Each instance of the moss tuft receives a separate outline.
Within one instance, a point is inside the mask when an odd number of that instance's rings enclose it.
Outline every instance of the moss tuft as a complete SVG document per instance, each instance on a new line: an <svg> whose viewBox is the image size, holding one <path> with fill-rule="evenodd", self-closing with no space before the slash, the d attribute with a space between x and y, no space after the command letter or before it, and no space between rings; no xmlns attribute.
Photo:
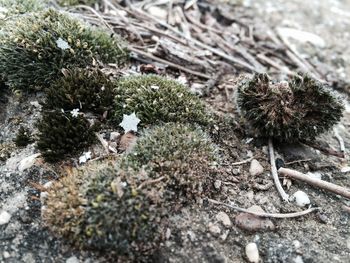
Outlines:
<svg viewBox="0 0 350 263"><path fill-rule="evenodd" d="M130 176L145 177L139 181L153 180L164 177L157 185L160 189L164 189L165 197L168 201L183 197L191 198L202 194L206 189L211 187L212 179L214 172L213 165L217 159L216 155L217 151L215 146L209 140L207 134L198 128L194 128L186 125L173 123L169 123L164 125L156 127L145 132L142 137L138 139L133 149L121 159L119 166L120 172L124 172Z"/></svg>
<svg viewBox="0 0 350 263"><path fill-rule="evenodd" d="M64 113L60 111L49 111L43 113L42 119L37 124L39 131L37 146L45 160L49 162L55 162L70 156L78 154L89 146L95 141L95 137L94 133L96 129L95 125L91 127L88 121L83 116L79 115L77 117L73 117L71 113Z"/></svg>
<svg viewBox="0 0 350 263"><path fill-rule="evenodd" d="M172 122L195 123L206 125L210 121L210 117L207 112L204 105L199 98L192 94L187 88L176 81L153 75L147 75L145 76L133 76L124 78L117 83L115 100L116 108L115 113L116 121L119 122L122 120L123 114L128 114L135 112L141 120L140 126L152 125L164 122Z"/></svg>
<svg viewBox="0 0 350 263"><path fill-rule="evenodd" d="M326 131L339 121L342 115L343 106L340 100L323 84L307 75L295 76L287 83L272 83L266 74L255 74L252 78L242 82L238 89L238 104L244 117L248 120L261 136L271 137L283 141L293 141L303 139L313 139L319 134Z"/></svg>
<svg viewBox="0 0 350 263"><path fill-rule="evenodd" d="M0 37L0 71L3 77L11 88L26 89L39 89L56 79L61 73L61 69L79 67L84 68L85 66L93 64L96 60L105 63L113 62L121 65L127 60L128 54L121 40L108 34L104 31L89 26L70 16L51 9L39 13L21 16L14 20L10 20L5 25L2 33Z"/></svg>
<svg viewBox="0 0 350 263"><path fill-rule="evenodd" d="M108 251L111 256L125 257L130 261L145 262L159 244L160 239L159 226L159 210L143 192L132 187L128 182L128 178L117 177L117 171L109 161L96 164L90 164L79 169L75 169L68 176L64 177L50 188L45 208L43 212L43 218L50 229L55 233L66 238L80 247L92 249L102 252Z"/></svg>
<svg viewBox="0 0 350 263"><path fill-rule="evenodd" d="M48 0L0 0L0 6L5 10L1 11L4 13L5 17L13 15L23 14L29 12L36 12L41 11L47 7Z"/></svg>
<svg viewBox="0 0 350 263"><path fill-rule="evenodd" d="M113 94L114 84L107 76L97 69L77 69L66 70L65 75L54 82L50 86L46 91L46 100L43 106L43 110L62 109L68 110L79 109L84 112L89 111L100 114L113 109Z"/></svg>
<svg viewBox="0 0 350 263"><path fill-rule="evenodd" d="M67 6L82 5L86 5L91 6L95 4L95 3L99 3L101 1L97 0L58 0L58 3L62 6Z"/></svg>
<svg viewBox="0 0 350 263"><path fill-rule="evenodd" d="M17 147L24 147L33 142L33 138L31 136L30 130L27 128L23 128L25 127L21 126L14 140L13 140L15 143Z"/></svg>

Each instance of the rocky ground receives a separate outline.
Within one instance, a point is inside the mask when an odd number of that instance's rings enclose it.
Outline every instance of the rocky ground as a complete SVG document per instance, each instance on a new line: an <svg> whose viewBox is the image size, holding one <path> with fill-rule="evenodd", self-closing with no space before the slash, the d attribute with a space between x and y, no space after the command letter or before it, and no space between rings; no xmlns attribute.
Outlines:
<svg viewBox="0 0 350 263"><path fill-rule="evenodd" d="M197 205L184 208L168 219L167 226L164 230L166 239L155 256L154 262L247 262L245 249L247 244L253 241L257 246L260 256L260 262L350 262L350 200L295 181L286 192L292 194L299 190L304 191L309 196L312 206L321 207L320 211L296 218L282 219L253 219L230 209L209 202L205 199L199 200ZM41 219L41 207L44 195L40 193L38 185L43 185L59 177L54 168L49 166L36 156L35 145L31 144L24 148L16 148L12 141L21 125L25 126L35 133L34 123L39 116L39 103L42 98L40 93L31 95L18 96L2 91L5 99L0 102L0 207L0 262L106 262L103 255L73 249L62 240L55 238L45 227ZM235 105L230 98L234 92L236 76L226 75L208 97L203 98L211 108L220 114L228 114L232 120L230 124L226 123L213 129L212 134L213 140L221 149L223 172L213 185L214 199L245 208L254 207L272 213L284 213L303 210L293 202L283 203L271 182L270 167L268 158L267 141L252 139L248 130L240 122ZM292 44L305 56L321 62L334 70L333 78L345 81L350 72L350 68L346 63L350 53L348 46L349 36L346 30L350 22L350 4L346 1L327 0L323 1L280 1L234 1L253 9L257 16L261 16L272 26L290 26L313 33L324 39L326 45L321 48L295 40ZM277 156L285 161L286 167L321 177L325 180L350 188L349 171L343 168L350 166L349 160L324 154L317 150L303 145L285 145L275 145ZM345 142L346 149L350 149L350 107L347 106L343 119L336 129ZM328 147L340 149L332 131L318 138ZM345 91L340 89L345 101L349 101ZM231 164L248 159L246 163L234 165Z"/></svg>

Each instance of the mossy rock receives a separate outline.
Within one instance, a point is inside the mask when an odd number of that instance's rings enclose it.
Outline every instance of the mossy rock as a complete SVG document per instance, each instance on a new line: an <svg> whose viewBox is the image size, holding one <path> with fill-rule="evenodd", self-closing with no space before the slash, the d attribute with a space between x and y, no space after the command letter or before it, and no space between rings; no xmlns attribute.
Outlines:
<svg viewBox="0 0 350 263"><path fill-rule="evenodd" d="M113 110L114 98L114 83L103 73L97 69L82 69L77 68L70 70L65 70L63 76L52 83L45 91L46 95L46 99L43 105L43 110L63 109L67 111L78 109L82 112L86 112L89 111L98 114L103 114L104 112Z"/></svg>
<svg viewBox="0 0 350 263"><path fill-rule="evenodd" d="M241 83L238 89L238 104L243 116L252 126L260 136L271 137L283 141L312 140L318 135L328 130L339 121L342 116L343 106L341 100L324 84L314 79L307 75L302 75L296 76L287 82L276 83L272 83L267 74L256 74L251 78L247 79Z"/></svg>
<svg viewBox="0 0 350 263"><path fill-rule="evenodd" d="M154 75L143 75L141 76L132 76L121 79L116 85L115 110L115 118L118 123L122 120L123 114L130 114L135 112L137 117L141 119L140 125L143 126L155 125L161 123L173 122L192 123L196 123L202 125L207 125L210 121L211 117L204 104L200 99L190 92L188 88L177 82L177 81Z"/></svg>
<svg viewBox="0 0 350 263"><path fill-rule="evenodd" d="M95 135L94 133L98 127L95 125L91 126L89 122L81 115L75 117L69 112L64 112L57 110L44 112L42 118L37 124L39 131L37 146L45 160L49 162L55 162L63 159L67 157L72 157L87 149L95 140Z"/></svg>
<svg viewBox="0 0 350 263"><path fill-rule="evenodd" d="M176 123L167 123L167 124L155 127L144 132L130 152L125 155L118 164L118 169L119 173L125 173L130 177L134 176L139 177L142 175L144 181L146 181L164 178L157 183L158 195L165 194L159 198L164 198L169 201L174 201L189 200L203 195L205 191L211 188L216 173L215 166L218 159L216 146L212 144L207 134L197 127ZM148 187L152 188L153 184Z"/></svg>
<svg viewBox="0 0 350 263"><path fill-rule="evenodd" d="M50 9L33 14L23 15L6 23L0 35L0 73L10 87L18 89L40 89L60 76L62 69L67 69L77 67L83 68L99 61L103 63L116 63L121 66L128 58L128 53L123 42L119 37L113 36L102 30L87 25L69 15Z"/></svg>

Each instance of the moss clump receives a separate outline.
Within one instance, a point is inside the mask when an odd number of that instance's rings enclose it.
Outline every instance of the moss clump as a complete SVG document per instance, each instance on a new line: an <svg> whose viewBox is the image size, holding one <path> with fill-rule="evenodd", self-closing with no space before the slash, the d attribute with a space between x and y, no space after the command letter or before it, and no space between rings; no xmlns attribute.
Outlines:
<svg viewBox="0 0 350 263"><path fill-rule="evenodd" d="M120 122L124 114L128 114L135 112L141 120L140 125L152 125L163 122L178 122L197 123L205 126L211 120L208 114L204 104L184 86L176 81L153 75L147 75L145 76L134 76L125 78L119 81L116 86L115 108L115 113L116 121Z"/></svg>
<svg viewBox="0 0 350 263"><path fill-rule="evenodd" d="M141 261L148 262L147 257L152 255L160 240L159 226L160 214L159 207L151 201L151 199L140 190L139 191L128 182L129 178L116 177L113 179L108 173L102 174L92 180L89 186L86 194L88 202L84 219L86 223L84 227L85 237L84 246L101 251L108 251L114 254L127 257L130 261Z"/></svg>
<svg viewBox="0 0 350 263"><path fill-rule="evenodd" d="M109 161L96 164L91 164L72 172L53 185L48 192L48 197L43 214L43 218L50 229L55 233L66 238L80 247L94 249L103 252L107 252L113 257L124 257L131 261L148 262L148 258L159 244L160 239L159 224L160 210L142 191L134 188L127 178L118 177L115 167Z"/></svg>
<svg viewBox="0 0 350 263"><path fill-rule="evenodd" d="M85 211L84 207L87 202L84 196L84 186L89 179L84 171L73 169L66 175L52 185L48 191L48 198L47 198L43 208L42 216L47 226L56 234L61 237L71 239L72 243L76 242L77 237L80 233L80 225Z"/></svg>
<svg viewBox="0 0 350 263"><path fill-rule="evenodd" d="M70 70L66 70L65 75L54 82L50 86L46 91L46 100L43 106L43 110L62 109L68 110L79 109L84 112L89 111L100 114L113 109L114 96L113 95L114 84L107 76L97 69L81 69L78 68Z"/></svg>
<svg viewBox="0 0 350 263"><path fill-rule="evenodd" d="M101 30L87 26L78 20L57 11L51 9L39 13L21 16L5 24L3 31L0 36L0 72L11 88L25 89L42 88L60 75L62 69L66 68L83 67L93 64L96 60L104 63L113 62L121 65L127 60L128 54L120 39L112 36Z"/></svg>
<svg viewBox="0 0 350 263"><path fill-rule="evenodd" d="M82 5L86 5L91 6L95 4L95 3L99 3L101 1L97 0L59 0L58 3L62 6L67 6Z"/></svg>
<svg viewBox="0 0 350 263"><path fill-rule="evenodd" d="M313 139L319 134L326 131L339 121L342 115L343 106L339 99L333 95L329 89L323 84L307 75L295 76L287 83L272 83L266 74L255 74L252 78L244 81L238 88L238 103L243 115L261 135L271 137L283 141L293 141L303 139Z"/></svg>
<svg viewBox="0 0 350 263"><path fill-rule="evenodd" d="M7 16L13 15L22 14L29 12L35 12L42 11L47 5L48 1L44 0L0 0L0 5L4 10L4 15Z"/></svg>
<svg viewBox="0 0 350 263"><path fill-rule="evenodd" d="M144 178L138 180L143 181L151 180L163 177L164 179L157 183L159 190L158 195L164 190L165 197L168 201L183 197L191 198L203 194L207 187L211 187L212 177L214 173L213 165L217 159L216 152L216 148L209 140L207 135L201 129L181 124L171 123L153 128L145 132L141 138L139 138L131 152L124 156L121 160L119 166L119 172L124 172L130 176L134 176L138 177L142 174Z"/></svg>
<svg viewBox="0 0 350 263"><path fill-rule="evenodd" d="M94 132L96 131L96 126L91 126L89 122L81 115L74 117L70 112L66 113L59 111L49 111L43 113L42 119L37 124L39 131L37 146L45 160L49 162L55 162L70 156L78 154L92 144L95 140Z"/></svg>
<svg viewBox="0 0 350 263"><path fill-rule="evenodd" d="M21 126L14 140L13 140L15 143L17 147L24 147L33 142L33 140L31 136L30 130L29 129L22 126Z"/></svg>

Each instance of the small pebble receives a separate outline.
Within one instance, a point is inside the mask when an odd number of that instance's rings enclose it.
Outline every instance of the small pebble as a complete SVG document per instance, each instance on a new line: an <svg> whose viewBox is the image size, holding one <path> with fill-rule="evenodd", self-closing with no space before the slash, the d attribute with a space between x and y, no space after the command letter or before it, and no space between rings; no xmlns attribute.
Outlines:
<svg viewBox="0 0 350 263"><path fill-rule="evenodd" d="M228 228L232 226L232 223L228 215L224 212L220 212L216 215L216 219L220 222L226 227Z"/></svg>
<svg viewBox="0 0 350 263"><path fill-rule="evenodd" d="M222 184L221 180L217 180L214 182L214 186L216 190L220 190Z"/></svg>
<svg viewBox="0 0 350 263"><path fill-rule="evenodd" d="M295 262L293 263L304 263L304 262L301 256L297 256L293 261Z"/></svg>
<svg viewBox="0 0 350 263"><path fill-rule="evenodd" d="M219 236L221 232L221 230L219 226L215 224L211 223L209 223L209 230L213 236Z"/></svg>
<svg viewBox="0 0 350 263"><path fill-rule="evenodd" d="M305 192L299 190L299 191L296 192L292 195L291 199L295 201L296 205L298 205L300 207L304 207L306 205L310 204L310 200L308 196Z"/></svg>
<svg viewBox="0 0 350 263"><path fill-rule="evenodd" d="M249 262L254 263L258 263L259 261L259 253L258 248L256 244L257 243L248 243L245 248L245 252Z"/></svg>
<svg viewBox="0 0 350 263"><path fill-rule="evenodd" d="M350 166L346 166L342 168L341 169L342 174L343 173L347 173L350 172Z"/></svg>
<svg viewBox="0 0 350 263"><path fill-rule="evenodd" d="M31 167L35 164L36 158L40 156L41 154L39 153L35 153L37 154L34 154L23 159L19 162L18 167L17 167L19 171L23 171Z"/></svg>
<svg viewBox="0 0 350 263"><path fill-rule="evenodd" d="M6 251L4 251L3 254L3 256L5 259L10 257L10 253Z"/></svg>
<svg viewBox="0 0 350 263"><path fill-rule="evenodd" d="M120 136L120 133L118 132L111 132L110 135L110 140L116 142Z"/></svg>
<svg viewBox="0 0 350 263"><path fill-rule="evenodd" d="M7 224L10 220L11 216L8 212L3 210L0 214L0 225L2 225Z"/></svg>
<svg viewBox="0 0 350 263"><path fill-rule="evenodd" d="M69 258L66 260L66 263L79 263L80 262L78 258L75 256L73 256Z"/></svg>
<svg viewBox="0 0 350 263"><path fill-rule="evenodd" d="M262 165L255 159L254 158L251 162L249 172L251 176L256 176L262 174L264 171L264 169Z"/></svg>
<svg viewBox="0 0 350 263"><path fill-rule="evenodd" d="M294 239L293 244L295 248L295 249L299 249L301 247L301 243L297 240L295 240Z"/></svg>

